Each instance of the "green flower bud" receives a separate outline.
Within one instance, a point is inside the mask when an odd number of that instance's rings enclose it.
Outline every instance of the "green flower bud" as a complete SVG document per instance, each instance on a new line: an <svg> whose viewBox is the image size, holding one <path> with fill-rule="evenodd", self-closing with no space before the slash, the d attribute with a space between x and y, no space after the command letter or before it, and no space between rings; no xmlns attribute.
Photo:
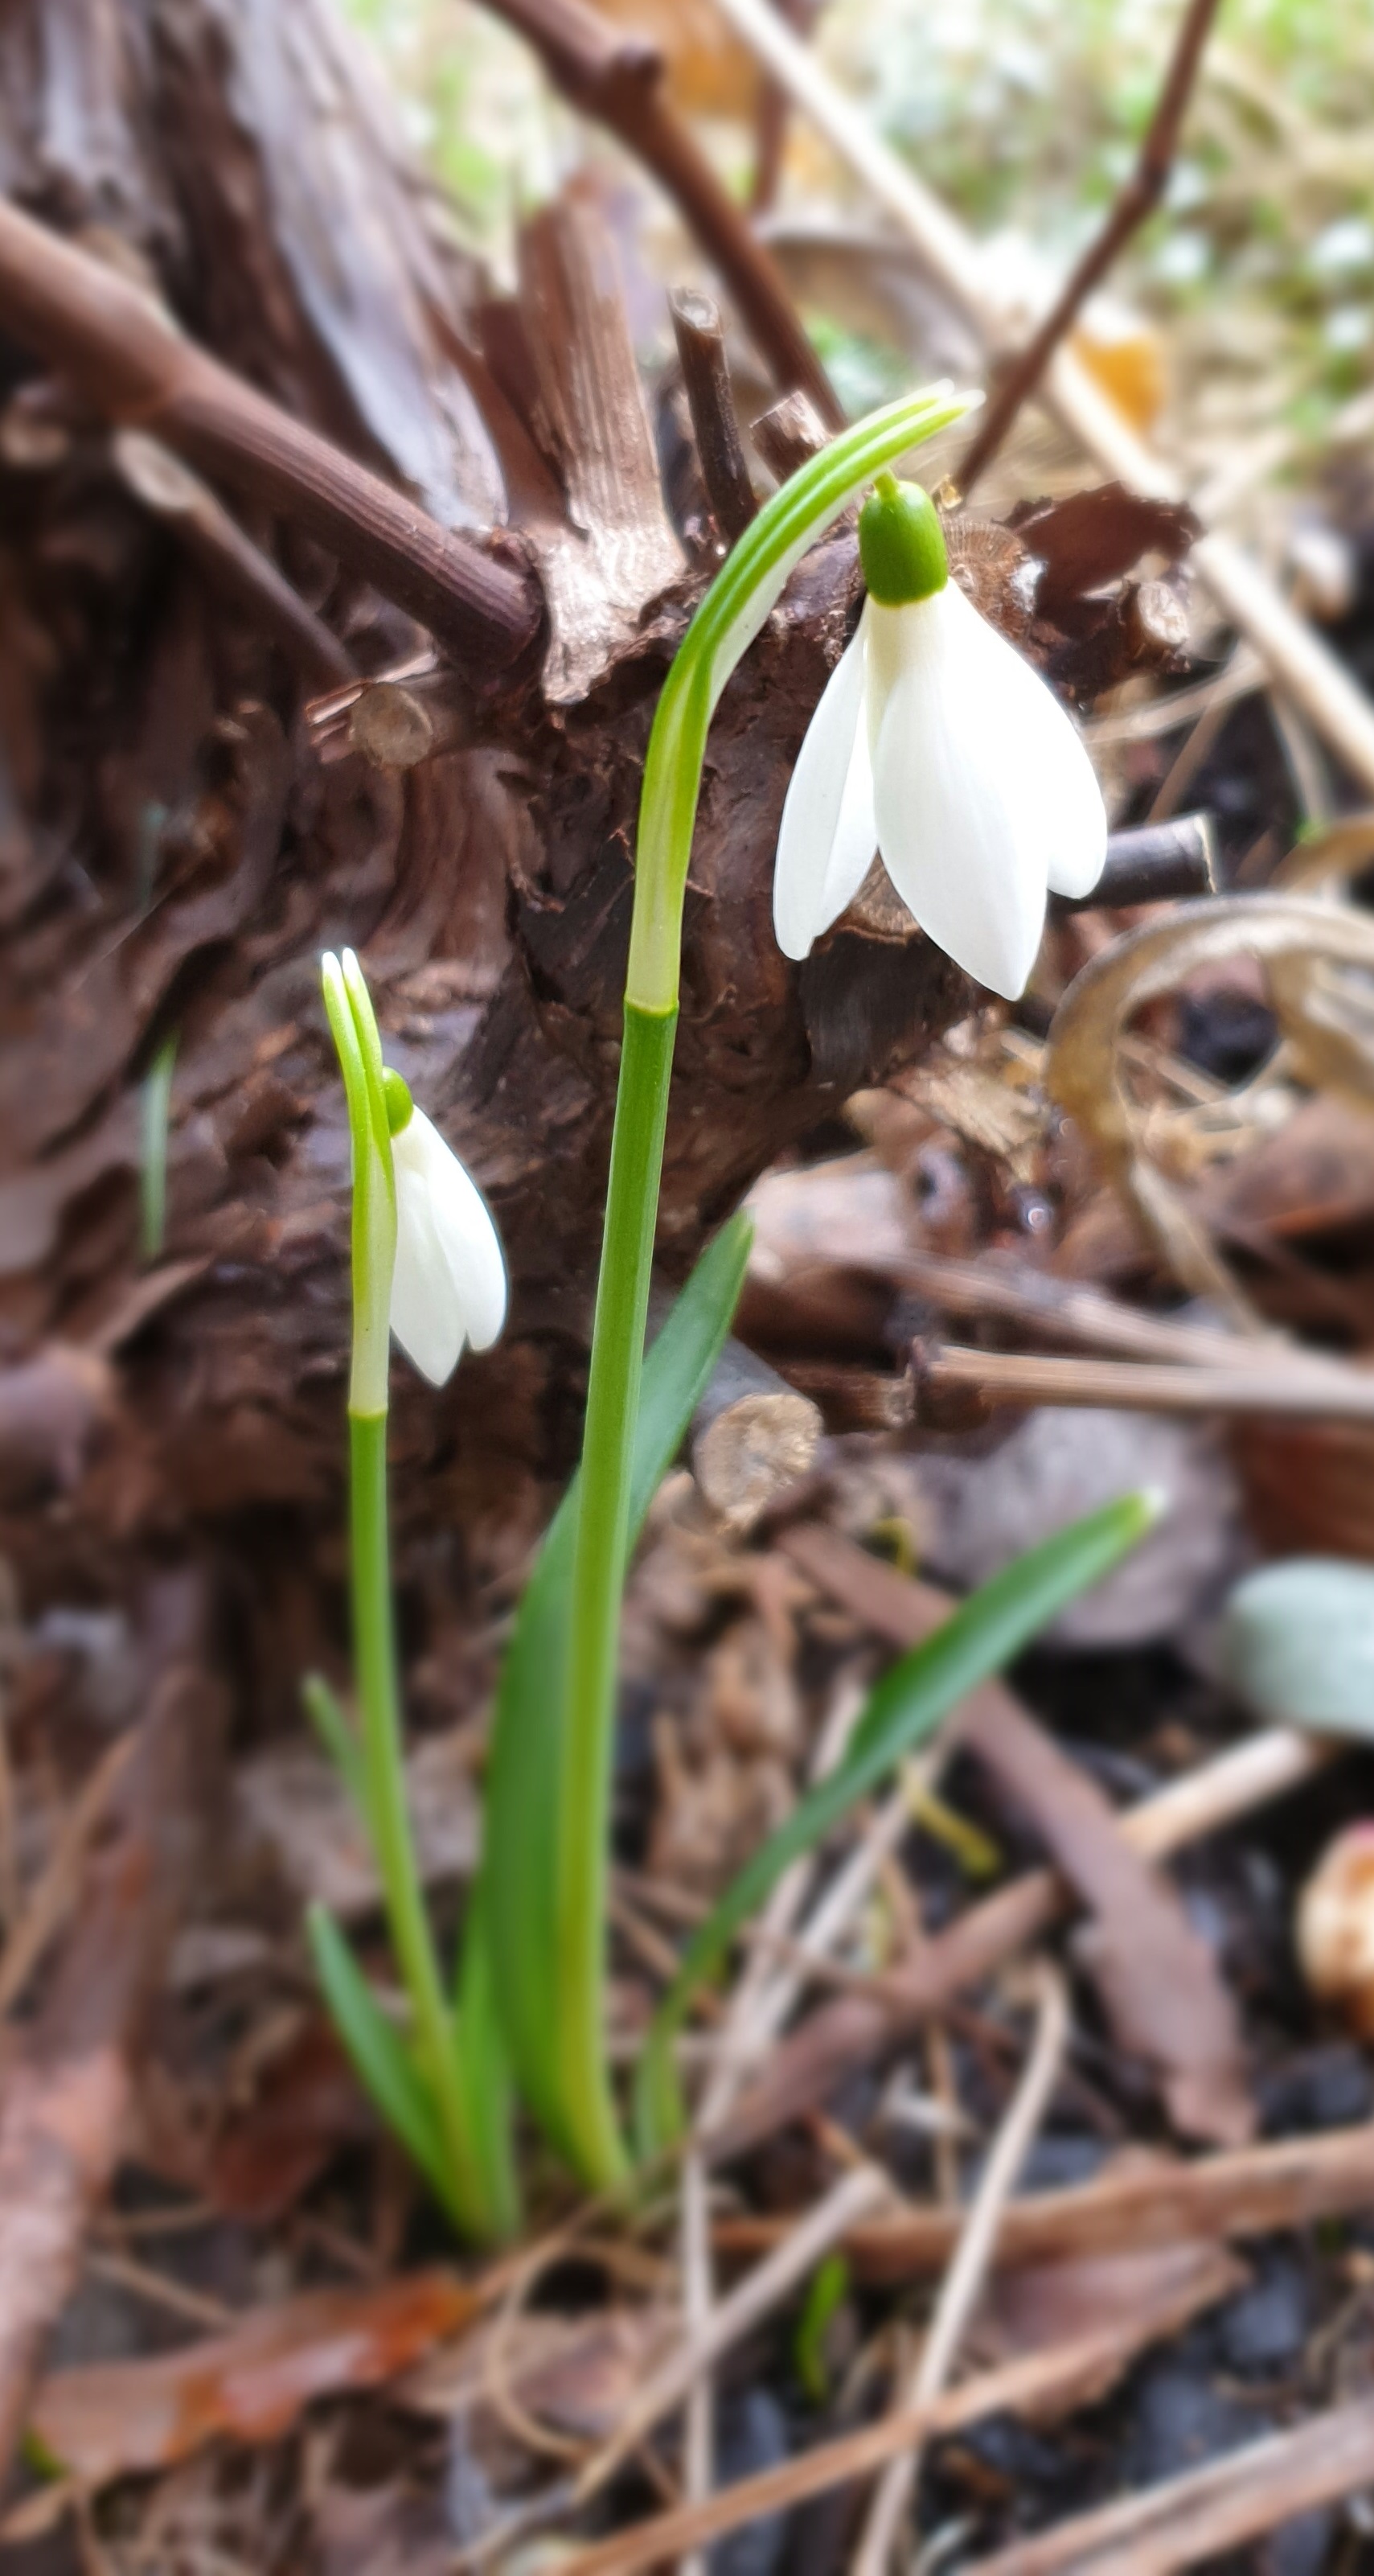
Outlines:
<svg viewBox="0 0 1374 2576"><path fill-rule="evenodd" d="M859 546L862 569L870 597L884 607L898 607L929 598L944 587L949 576L945 543L935 507L922 487L898 482L890 472L877 476L874 489L859 515Z"/></svg>
<svg viewBox="0 0 1374 2576"><path fill-rule="evenodd" d="M394 1137L402 1133L409 1124L413 1113L413 1100L403 1077L393 1068L384 1068L382 1079L383 1093L390 1135Z"/></svg>

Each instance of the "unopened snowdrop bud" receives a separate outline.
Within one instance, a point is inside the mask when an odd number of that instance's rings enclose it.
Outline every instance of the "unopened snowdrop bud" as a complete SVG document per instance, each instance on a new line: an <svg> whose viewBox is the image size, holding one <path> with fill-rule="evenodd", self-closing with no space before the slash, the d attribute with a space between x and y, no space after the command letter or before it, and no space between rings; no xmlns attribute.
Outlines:
<svg viewBox="0 0 1374 2576"><path fill-rule="evenodd" d="M353 1347L349 1411L359 1419L376 1419L387 1412L389 1334L394 1336L419 1371L437 1386L450 1377L466 1341L480 1351L496 1340L506 1316L506 1273L500 1242L485 1202L456 1155L414 1103L402 1075L383 1064L380 1037L363 973L351 950L322 960L323 995L344 1078L348 1108L353 1182Z"/></svg>
<svg viewBox="0 0 1374 2576"><path fill-rule="evenodd" d="M1361 1823L1342 1832L1327 1849L1299 1899L1296 1928L1298 1954L1306 1983L1315 1997L1336 2007L1353 2030L1363 2038L1374 2038L1374 1823Z"/></svg>
<svg viewBox="0 0 1374 2576"><path fill-rule="evenodd" d="M432 1384L442 1385L453 1372L465 1343L480 1351L495 1343L505 1319L508 1286L500 1242L489 1209L465 1168L423 1112L415 1108L400 1077L390 1070L385 1078L396 1192L397 1237L390 1306L391 1330L413 1364Z"/></svg>
<svg viewBox="0 0 1374 2576"><path fill-rule="evenodd" d="M775 874L774 915L779 944L800 960L854 899L877 849L896 889L929 937L982 984L1011 999L1023 991L1040 945L1048 890L1081 898L1095 886L1105 860L1106 816L1095 776L1072 722L1041 679L950 581L940 520L925 492L883 473L859 516L860 555L869 595L856 633L825 689L802 747L784 807Z"/></svg>

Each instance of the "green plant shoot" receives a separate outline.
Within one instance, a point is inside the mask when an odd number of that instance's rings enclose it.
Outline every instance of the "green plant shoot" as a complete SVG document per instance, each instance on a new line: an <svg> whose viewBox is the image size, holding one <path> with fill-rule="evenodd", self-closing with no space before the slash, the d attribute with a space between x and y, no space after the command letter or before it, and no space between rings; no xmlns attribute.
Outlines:
<svg viewBox="0 0 1374 2576"><path fill-rule="evenodd" d="M630 1535L635 1431L678 995L683 904L708 726L723 688L804 554L874 475L965 412L969 400L942 385L888 406L837 439L774 495L734 550L698 608L667 677L654 719L642 785L624 1027L575 1527L573 1549L566 1666L540 1676L545 1701L557 1692L558 1762L552 1810L535 1825L514 1750L498 1769L491 1788L491 1832L509 1850L520 1830L501 1802L520 1801L525 1828L538 1836L545 1871L540 1897L542 2009L532 2009L509 1941L495 1944L491 1964L518 2085L563 2154L594 2188L622 2182L630 2165L606 2071L604 2039L607 1844L620 1608ZM554 1723L546 1704L528 1722L540 1730Z"/></svg>
<svg viewBox="0 0 1374 2576"><path fill-rule="evenodd" d="M349 952L323 960L323 994L344 1080L352 1156L352 1349L349 1396L350 1570L359 1727L355 1743L334 1697L317 1678L307 1685L307 1705L361 1812L374 1851L390 1939L410 2010L404 2035L381 2011L338 1928L321 1908L312 1909L308 1927L321 1984L361 2082L425 2171L449 2213L465 2231L487 2237L508 2232L518 2207L508 2127L488 2116L491 2100L504 2101L502 2068L475 2059L446 1994L422 1887L407 1807L390 1573L386 1451L391 1303L397 1243L397 1195L391 1136L411 1112L405 1086L385 1068L372 1004L357 960Z"/></svg>

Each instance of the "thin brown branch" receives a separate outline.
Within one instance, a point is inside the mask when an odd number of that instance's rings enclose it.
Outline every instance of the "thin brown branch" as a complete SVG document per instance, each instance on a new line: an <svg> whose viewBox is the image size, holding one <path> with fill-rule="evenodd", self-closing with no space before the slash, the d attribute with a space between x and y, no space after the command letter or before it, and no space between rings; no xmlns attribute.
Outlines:
<svg viewBox="0 0 1374 2576"><path fill-rule="evenodd" d="M290 518L430 628L467 668L504 673L533 645L543 608L532 578L439 526L414 502L288 414L184 337L153 299L7 202L0 202L0 324L16 341L62 375L107 419L150 432L191 465Z"/></svg>
<svg viewBox="0 0 1374 2576"><path fill-rule="evenodd" d="M888 1274L944 1312L969 1316L1006 1318L1046 1338L1125 1357L1190 1365L1253 1366L1253 1347L1248 1340L1133 1306L1093 1287L1032 1268L994 1249L975 1260L948 1256L913 1246L899 1264L883 1265Z"/></svg>
<svg viewBox="0 0 1374 2576"><path fill-rule="evenodd" d="M1169 67L1134 169L1118 195L1101 230L1082 257L1047 316L993 394L960 471L961 488L966 498L998 451L1025 401L1034 393L1059 346L1068 335L1082 307L1128 241L1161 200L1175 154L1180 128L1219 0L1188 0Z"/></svg>
<svg viewBox="0 0 1374 2576"><path fill-rule="evenodd" d="M1010 2203L999 2234L995 2268L1035 2267L1218 2239L1245 2239L1355 2215L1374 2203L1374 2123L1363 2122L1349 2128L1234 2149L1187 2162L1154 2155L1061 2190L1033 2193ZM844 2238L842 2250L864 2282L901 2285L938 2271L949 2261L966 2218L961 2208L905 2207L862 2223ZM719 2217L712 2232L718 2253L735 2258L757 2258L767 2253L791 2224L786 2216L746 2215Z"/></svg>
<svg viewBox="0 0 1374 2576"><path fill-rule="evenodd" d="M734 406L719 311L712 299L694 288L678 288L669 298L678 355L707 493L720 534L731 544L749 526L756 512Z"/></svg>
<svg viewBox="0 0 1374 2576"><path fill-rule="evenodd" d="M1252 1353L1250 1365L1194 1366L983 1351L958 1345L913 1345L920 1420L948 1425L952 1400L986 1409L1010 1406L1110 1407L1149 1412L1274 1416L1313 1420L1374 1420L1374 1376L1365 1371L1278 1350L1261 1357Z"/></svg>
<svg viewBox="0 0 1374 2576"><path fill-rule="evenodd" d="M121 479L143 506L172 530L215 588L251 615L274 636L308 683L317 688L341 686L356 677L356 667L345 646L297 593L278 568L235 521L212 490L162 443L140 430L126 428L115 433L111 451Z"/></svg>
<svg viewBox="0 0 1374 2576"><path fill-rule="evenodd" d="M755 235L693 136L666 98L661 54L646 38L609 27L579 0L490 0L490 5L536 49L553 84L580 111L606 126L660 183L722 279L779 387L804 389L832 430L841 426L845 417L797 314L776 262Z"/></svg>

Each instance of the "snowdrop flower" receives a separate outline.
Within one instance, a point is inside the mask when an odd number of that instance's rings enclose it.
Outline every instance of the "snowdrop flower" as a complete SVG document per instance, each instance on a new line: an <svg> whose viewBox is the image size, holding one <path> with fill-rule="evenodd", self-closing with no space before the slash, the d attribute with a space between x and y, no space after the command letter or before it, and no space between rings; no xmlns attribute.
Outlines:
<svg viewBox="0 0 1374 2576"><path fill-rule="evenodd" d="M507 1286L501 1243L486 1204L461 1162L413 1100L401 1075L383 1064L380 1038L365 981L353 951L322 960L323 993L345 1083L352 1154L353 1348L349 1411L359 1419L376 1419L387 1410L388 1346L392 1333L420 1373L439 1386L451 1376L466 1341L479 1351L494 1343L505 1319Z"/></svg>
<svg viewBox="0 0 1374 2576"><path fill-rule="evenodd" d="M895 888L928 936L982 984L1009 999L1021 994L1033 967L1043 929L1047 891L1082 898L1096 885L1105 859L1106 817L1092 767L1069 717L1031 666L985 621L949 576L943 537L935 509L924 491L883 474L860 515L860 553L868 594L857 633L828 682L806 735L785 801L775 869L774 921L783 953L800 960L855 898L877 848Z"/></svg>
<svg viewBox="0 0 1374 2576"><path fill-rule="evenodd" d="M442 1385L452 1373L466 1341L479 1352L495 1343L505 1319L508 1286L500 1241L487 1205L465 1168L424 1113L414 1106L400 1077L391 1071L386 1078L388 1112L404 1122L392 1127L392 1152L396 1191L397 1236L390 1305L390 1329L413 1364L433 1384Z"/></svg>

